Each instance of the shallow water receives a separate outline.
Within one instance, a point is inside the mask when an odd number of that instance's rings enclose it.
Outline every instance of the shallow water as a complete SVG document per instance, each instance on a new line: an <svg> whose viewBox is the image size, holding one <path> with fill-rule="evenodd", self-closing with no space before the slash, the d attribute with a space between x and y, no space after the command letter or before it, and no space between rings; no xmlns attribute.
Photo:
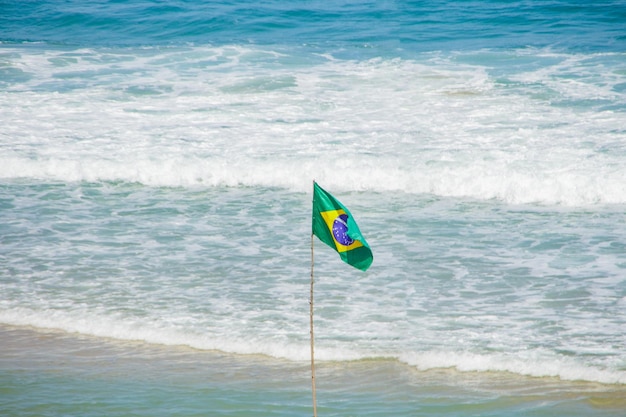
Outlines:
<svg viewBox="0 0 626 417"><path fill-rule="evenodd" d="M50 415L148 415L157 416L180 415L310 415L309 363L292 362L261 356L241 356L174 346L170 347L60 333L3 326L0 332L3 353L0 357L0 389L3 399L0 409L5 416ZM623 387L589 383L564 382L553 378L527 378L505 373L461 373L447 369L419 371L392 360L363 360L363 361L322 363L317 366L318 409L319 415L443 415L447 416L488 415L578 416L591 415L619 415L626 410Z"/></svg>

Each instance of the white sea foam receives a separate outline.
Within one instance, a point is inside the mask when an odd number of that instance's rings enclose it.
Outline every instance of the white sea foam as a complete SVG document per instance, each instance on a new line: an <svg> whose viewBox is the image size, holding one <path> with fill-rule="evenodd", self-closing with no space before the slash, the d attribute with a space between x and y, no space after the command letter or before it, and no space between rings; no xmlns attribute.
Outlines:
<svg viewBox="0 0 626 417"><path fill-rule="evenodd" d="M564 380L577 381L590 381L608 384L626 384L626 372L602 369L586 366L572 359L563 357L559 358L539 352L526 352L516 357L499 354L477 354L449 351L447 352L436 352L414 353L401 355L399 360L423 370L442 368L454 368L462 372L508 372L531 377L557 377Z"/></svg>
<svg viewBox="0 0 626 417"><path fill-rule="evenodd" d="M573 205L604 204L626 204L626 167L595 166L573 166L539 172L529 167L508 166L504 163L493 163L477 161L450 165L425 162L420 166L398 167L393 157L344 156L341 161L311 158L262 160L243 157L232 160L221 158L186 158L165 156L159 159L131 158L111 160L84 158L69 160L61 158L48 158L40 161L15 157L0 157L0 178L8 179L33 178L48 181L80 182L119 181L140 183L152 186L194 187L201 186L250 186L281 187L300 192L308 190L311 179L316 178L334 189L347 190L397 191L411 193L427 193L441 196L468 197L479 199L497 199L511 204L538 203ZM339 171L343 172L339 180L335 174Z"/></svg>
<svg viewBox="0 0 626 417"><path fill-rule="evenodd" d="M620 107L626 103L623 93L610 88L624 80L609 68L587 64L602 59L596 56L553 56L538 50L534 59L558 63L527 71L499 67L512 84L501 84L497 76L490 75L488 66L461 63L466 57L423 56L421 60L391 60L345 61L324 57L308 58L294 65L292 58L280 52L241 47L126 50L20 51L10 63L29 75L26 80L13 82L0 97L5 129L1 136L0 179L29 178L66 181L126 181L158 186L261 185L307 191L312 177L338 189L393 191L502 200L506 202L578 205L626 202L626 171L623 142L626 121L621 111L599 110L597 106ZM564 106L551 104L574 99L583 103Z"/></svg>
<svg viewBox="0 0 626 417"><path fill-rule="evenodd" d="M150 322L149 320L119 319L78 312L70 312L62 310L39 312L25 308L0 311L0 323L18 326L60 330L65 332L98 337L132 341L139 341L155 344L190 347L205 350L217 350L228 353L247 355L263 355L296 361L302 361L310 358L310 347L307 341L298 342L278 340L270 335L251 335L247 338L207 332L186 331L169 326L163 323ZM320 360L356 360L364 357L355 352L331 348L321 348L315 355Z"/></svg>

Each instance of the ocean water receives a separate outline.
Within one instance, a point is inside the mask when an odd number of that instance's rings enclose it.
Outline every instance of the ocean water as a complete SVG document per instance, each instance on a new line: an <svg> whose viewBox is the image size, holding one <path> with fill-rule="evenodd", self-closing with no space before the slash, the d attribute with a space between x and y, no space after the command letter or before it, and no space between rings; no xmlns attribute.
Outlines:
<svg viewBox="0 0 626 417"><path fill-rule="evenodd" d="M365 274L348 266L329 248L315 240L315 341L319 416L626 416L626 3L602 0L586 6L572 1L303 2L81 1L0 2L0 414L8 416L185 416L312 415L309 335L310 223L313 178L350 208L374 252L374 264Z"/></svg>

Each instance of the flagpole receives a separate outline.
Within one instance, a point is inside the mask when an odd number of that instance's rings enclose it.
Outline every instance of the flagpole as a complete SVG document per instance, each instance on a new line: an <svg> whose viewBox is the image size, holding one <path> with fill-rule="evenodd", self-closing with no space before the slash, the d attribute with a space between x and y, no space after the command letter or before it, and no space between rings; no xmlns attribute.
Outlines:
<svg viewBox="0 0 626 417"><path fill-rule="evenodd" d="M312 386L312 391L313 411L314 417L317 417L316 394L315 372L314 351L314 328L313 324L314 322L313 318L314 306L314 236L315 235L311 234L311 270L310 293L310 336L311 364Z"/></svg>

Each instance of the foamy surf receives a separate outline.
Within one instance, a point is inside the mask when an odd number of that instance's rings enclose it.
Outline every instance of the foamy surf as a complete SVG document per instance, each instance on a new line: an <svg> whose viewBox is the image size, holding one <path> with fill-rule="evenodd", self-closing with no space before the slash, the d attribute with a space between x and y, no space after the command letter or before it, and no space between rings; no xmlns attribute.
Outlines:
<svg viewBox="0 0 626 417"><path fill-rule="evenodd" d="M397 167L395 158L358 156L342 157L341 168L352 167L338 182L333 175L339 167L337 162L324 160L317 157L275 158L270 161L243 157L232 160L217 157L175 157L169 156L149 159L123 157L113 160L83 158L76 160L49 158L40 160L0 157L0 178L7 180L31 179L52 182L118 182L137 183L155 187L222 187L245 186L278 187L297 192L306 192L313 177L337 189L382 192L400 192L416 194L430 194L443 197L463 197L481 200L495 199L510 204L554 204L568 206L582 206L598 204L626 204L626 168L607 165L596 167L573 165L558 169L550 168L543 171L531 168L530 164L504 164L479 161L452 164L442 161L422 161L407 167ZM363 175L357 167L368 174Z"/></svg>
<svg viewBox="0 0 626 417"><path fill-rule="evenodd" d="M618 75L618 55L569 55L536 50L439 55L426 54L414 59L372 59L365 62L312 55L304 62L295 62L287 51L248 47L227 47L50 50L37 48L15 50L4 59L24 75L7 81L6 90L12 92L0 99L6 125L0 178L79 182L110 181L135 182L151 186L264 186L306 191L312 177L341 190L395 191L487 200L495 199L512 204L536 203L581 206L592 204L622 204L626 202L626 174L620 142L625 126L621 110L626 103ZM500 59L519 61L520 67L501 65ZM335 180L338 169L342 172L341 181Z"/></svg>

